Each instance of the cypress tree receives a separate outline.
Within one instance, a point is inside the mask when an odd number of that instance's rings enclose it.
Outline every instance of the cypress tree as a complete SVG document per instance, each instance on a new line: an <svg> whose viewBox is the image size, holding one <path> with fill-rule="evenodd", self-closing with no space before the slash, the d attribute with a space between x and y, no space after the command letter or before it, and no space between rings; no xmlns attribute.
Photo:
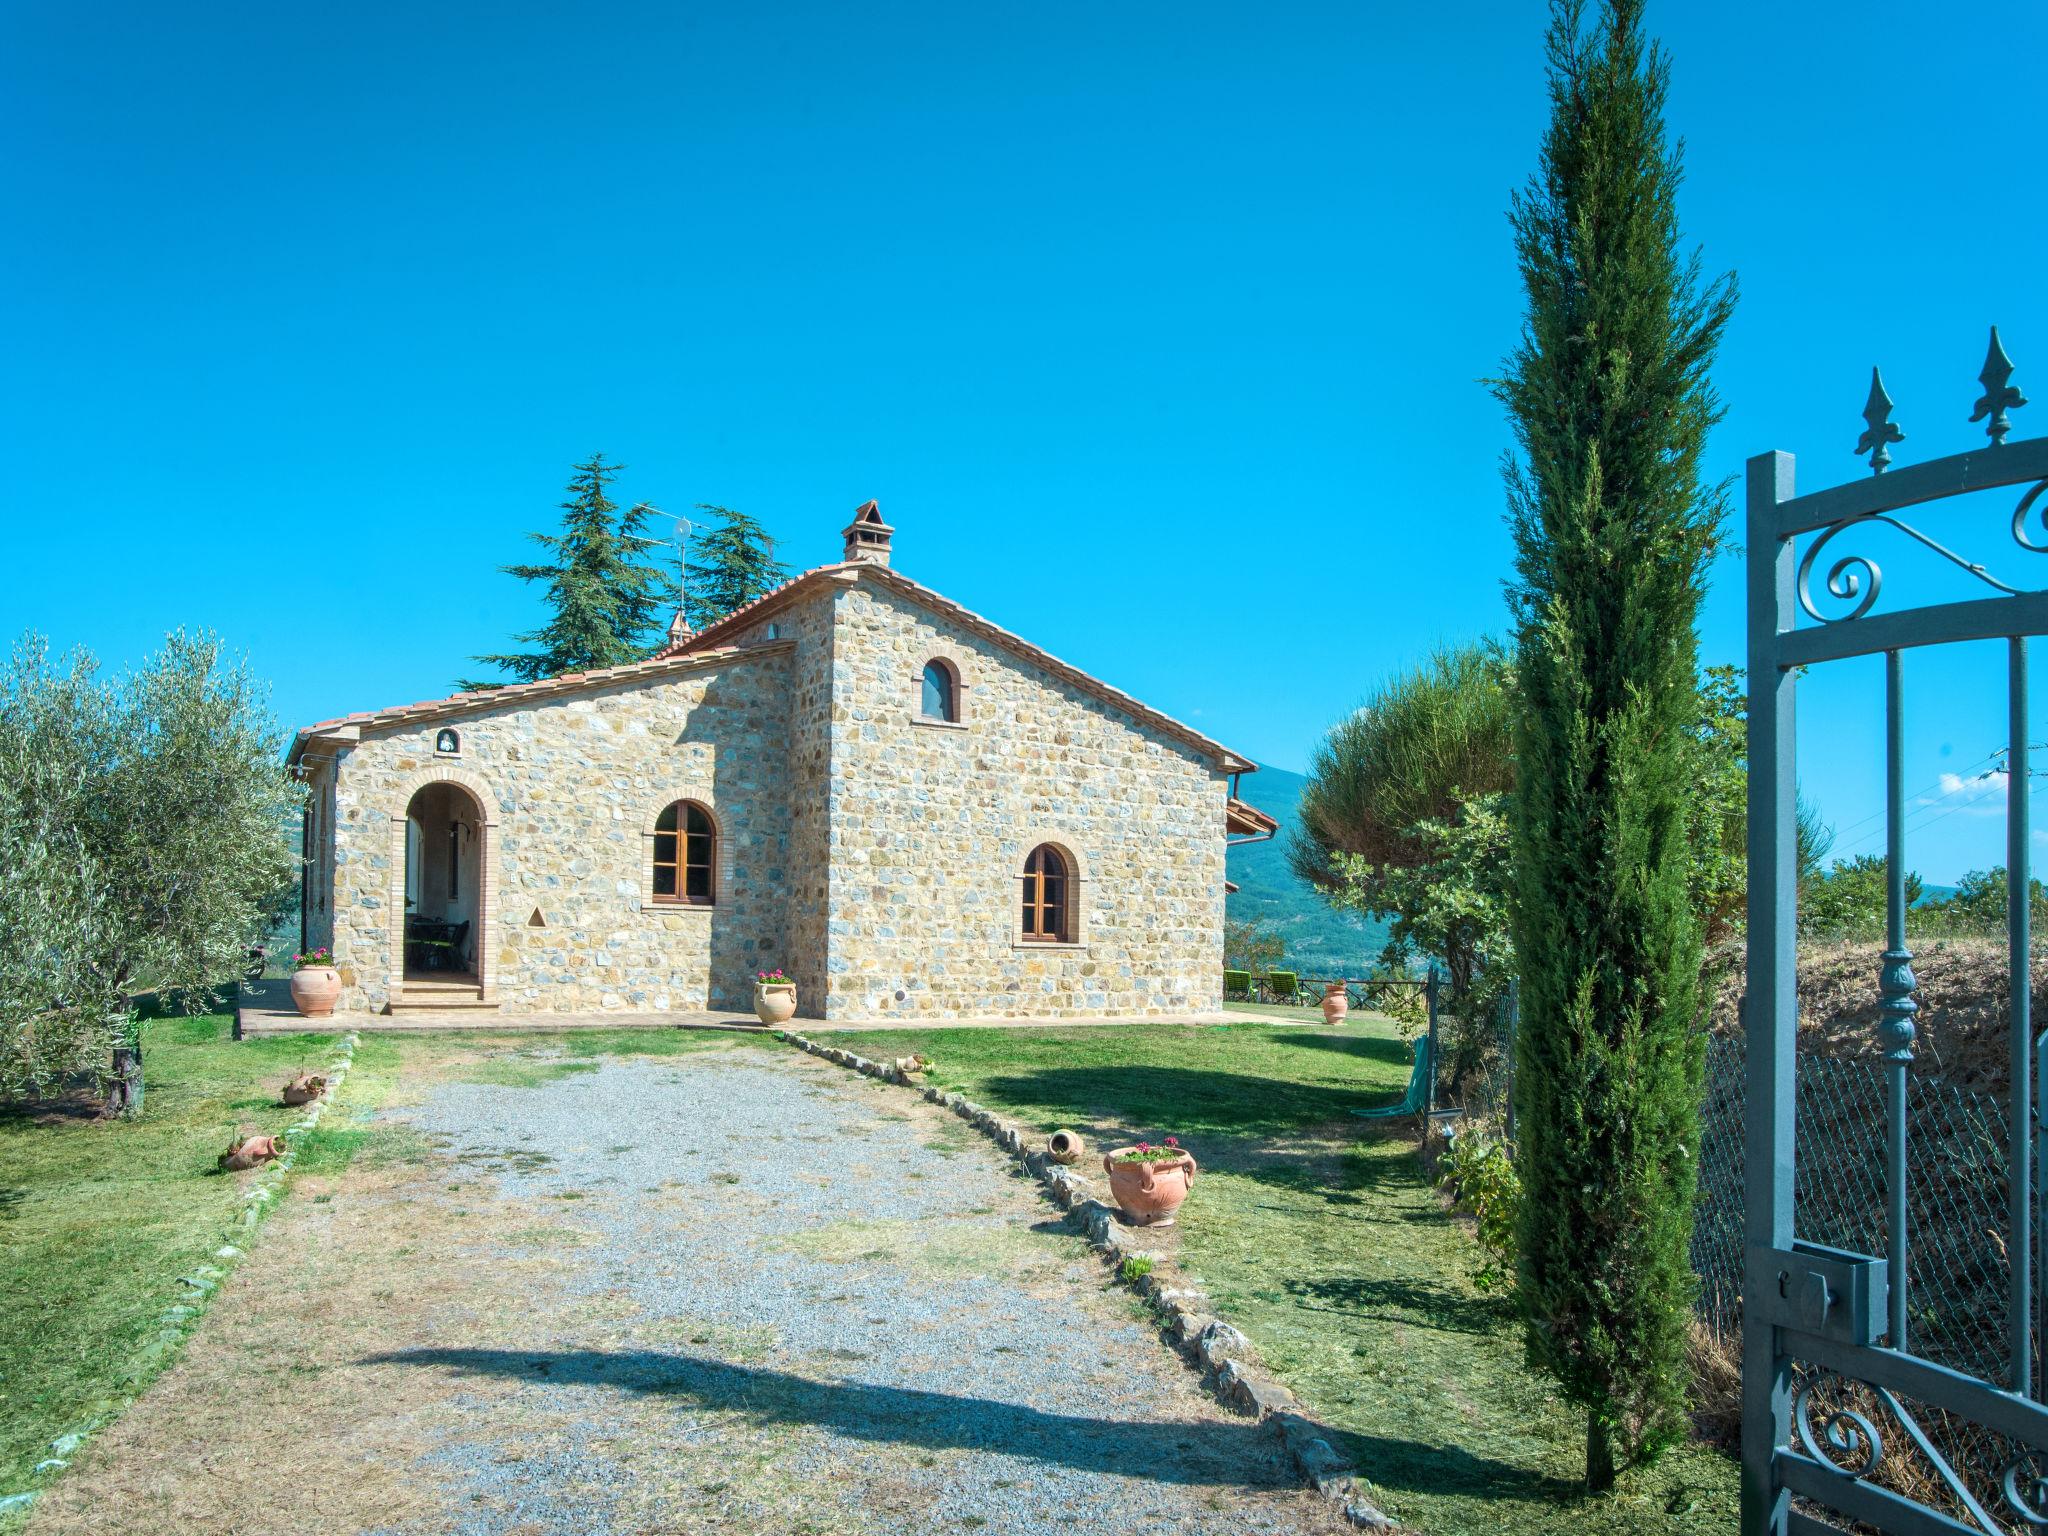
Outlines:
<svg viewBox="0 0 2048 1536"><path fill-rule="evenodd" d="M667 622L663 604L673 593L673 579L646 559L645 551L653 542L645 532L655 509L642 502L621 511L606 492L625 466L607 463L601 453L574 467L559 533L528 535L554 557L550 563L505 566L503 571L522 580L544 584L550 619L540 629L516 636L516 642L536 648L527 652L478 656L473 659L509 672L518 681L533 681L576 671L615 666L647 656ZM461 686L475 690L499 685L466 681Z"/></svg>
<svg viewBox="0 0 2048 1536"><path fill-rule="evenodd" d="M789 571L773 559L774 541L757 521L741 511L709 504L699 504L699 510L718 515L721 525L692 539L692 556L686 567L684 604L689 624L699 631L788 580Z"/></svg>
<svg viewBox="0 0 2048 1536"><path fill-rule="evenodd" d="M1688 893L1687 810L1696 696L1697 610L1725 507L1725 490L1700 484L1702 445L1720 413L1707 373L1735 299L1732 275L1703 284L1697 255L1681 255L1676 200L1682 167L1664 126L1668 61L1643 35L1640 0L1607 0L1589 22L1582 0L1554 0L1547 43L1551 116L1535 175L1510 210L1527 305L1524 331L1496 391L1509 410L1521 456L1506 469L1517 569L1510 587L1521 692L1513 816L1513 923L1522 972L1517 1058L1520 1286L1528 1354L1587 1415L1587 1486L1611 1486L1618 1457L1648 1460L1684 1432L1685 1341L1694 1281L1688 1261L1704 1042L1699 1027L1700 930Z"/></svg>

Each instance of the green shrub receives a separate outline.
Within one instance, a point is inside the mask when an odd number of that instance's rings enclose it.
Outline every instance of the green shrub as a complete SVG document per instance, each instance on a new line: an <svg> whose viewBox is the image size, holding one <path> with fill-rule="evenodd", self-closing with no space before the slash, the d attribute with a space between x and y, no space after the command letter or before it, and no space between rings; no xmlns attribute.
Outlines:
<svg viewBox="0 0 2048 1536"><path fill-rule="evenodd" d="M1155 1262L1150 1256L1125 1256L1120 1267L1121 1279L1128 1284L1134 1284L1151 1273Z"/></svg>
<svg viewBox="0 0 2048 1536"><path fill-rule="evenodd" d="M1516 1266L1515 1236L1522 1191L1520 1180L1506 1146L1474 1128L1454 1137L1440 1165L1438 1184L1476 1221L1478 1241L1486 1259L1474 1278L1480 1290L1512 1287Z"/></svg>

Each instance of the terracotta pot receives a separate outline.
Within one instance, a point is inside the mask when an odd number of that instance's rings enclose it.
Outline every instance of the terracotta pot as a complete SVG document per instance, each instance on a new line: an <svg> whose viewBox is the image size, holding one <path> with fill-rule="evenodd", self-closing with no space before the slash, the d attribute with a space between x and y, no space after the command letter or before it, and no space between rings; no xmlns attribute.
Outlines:
<svg viewBox="0 0 2048 1536"><path fill-rule="evenodd" d="M1119 1163L1118 1156L1136 1149L1125 1146L1106 1155L1103 1162L1113 1195L1127 1222L1134 1225L1173 1225L1175 1212L1188 1196L1196 1169L1195 1157L1183 1151L1175 1161L1152 1163Z"/></svg>
<svg viewBox="0 0 2048 1536"><path fill-rule="evenodd" d="M219 1157L219 1167L225 1171L242 1171L279 1156L283 1150L283 1138L278 1136L254 1136L239 1140Z"/></svg>
<svg viewBox="0 0 2048 1536"><path fill-rule="evenodd" d="M1344 984L1340 982L1326 984L1321 1007L1326 1023L1333 1026L1341 1024L1348 1015L1348 996Z"/></svg>
<svg viewBox="0 0 2048 1536"><path fill-rule="evenodd" d="M305 1017L324 1017L333 1014L341 988L341 981L337 970L332 967L312 967L298 970L291 977L290 990L296 1008Z"/></svg>
<svg viewBox="0 0 2048 1536"><path fill-rule="evenodd" d="M289 1106L303 1105L317 1100L323 1096L327 1085L326 1078L321 1075L301 1073L287 1084L282 1091L282 1102Z"/></svg>
<svg viewBox="0 0 2048 1536"><path fill-rule="evenodd" d="M794 983L758 984L755 1005L757 1016L764 1025L776 1026L786 1023L794 1016L796 1009L796 989Z"/></svg>
<svg viewBox="0 0 2048 1536"><path fill-rule="evenodd" d="M1070 1165L1078 1161L1085 1151L1085 1142L1079 1134L1067 1129L1058 1129L1048 1139L1048 1154L1055 1162L1065 1165Z"/></svg>

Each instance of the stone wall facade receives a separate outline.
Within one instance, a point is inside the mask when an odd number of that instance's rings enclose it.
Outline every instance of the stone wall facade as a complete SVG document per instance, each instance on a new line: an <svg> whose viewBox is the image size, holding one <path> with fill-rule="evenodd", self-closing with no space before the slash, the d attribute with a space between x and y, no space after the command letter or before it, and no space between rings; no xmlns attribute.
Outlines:
<svg viewBox="0 0 2048 1536"><path fill-rule="evenodd" d="M689 669L597 691L379 731L342 750L335 765L332 935L345 1009L380 1010L391 998L402 951L405 817L414 794L431 783L457 784L475 801L483 828L479 853L482 901L475 950L488 996L503 1012L746 1009L754 971L777 963L785 951L790 799L786 752L791 646L771 645ZM684 906L651 899L652 839L660 811L677 800L695 800L710 811L718 831L718 900L714 906ZM446 725L459 732L457 753L436 753L435 736Z"/></svg>
<svg viewBox="0 0 2048 1536"><path fill-rule="evenodd" d="M1227 776L1202 754L877 583L859 582L836 592L831 885L827 1020L1146 1016L1216 1012L1221 1007ZM1042 842L1057 846L1075 876L1071 943L1032 942L1020 933L1025 858ZM959 723L926 721L919 708L923 669L933 658L947 662L958 680Z"/></svg>
<svg viewBox="0 0 2048 1536"><path fill-rule="evenodd" d="M890 584L850 569L827 573L706 657L580 690L363 729L359 741L319 738L304 751L318 812L307 907L308 937L329 936L344 980L343 1008L377 1011L394 997L403 951L407 806L427 785L474 802L480 982L502 1012L746 1010L754 971L781 965L798 983L800 1013L834 1022L1006 1017L1184 1016L1220 1010L1228 777L1214 757ZM654 818L685 798L706 807L719 829L716 904L690 907L651 899ZM1025 858L1042 843L1055 845L1073 873L1069 943L1030 942L1020 931ZM959 720L939 723L921 716L922 670L937 658L958 678ZM457 752L436 752L438 731L459 732Z"/></svg>

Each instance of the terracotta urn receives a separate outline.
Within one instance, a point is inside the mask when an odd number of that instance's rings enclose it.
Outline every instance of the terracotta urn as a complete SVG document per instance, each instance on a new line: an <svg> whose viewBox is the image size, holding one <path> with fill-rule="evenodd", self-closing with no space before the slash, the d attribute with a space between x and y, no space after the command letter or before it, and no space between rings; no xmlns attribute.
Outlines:
<svg viewBox="0 0 2048 1536"><path fill-rule="evenodd" d="M253 1136L240 1138L221 1154L218 1163L222 1171L243 1171L280 1156L283 1150L283 1138L278 1136Z"/></svg>
<svg viewBox="0 0 2048 1536"><path fill-rule="evenodd" d="M1174 1225L1174 1214L1187 1197L1197 1166L1193 1155L1181 1150L1173 1160L1154 1162L1121 1162L1118 1158L1137 1149L1125 1146L1105 1155L1104 1164L1113 1196L1127 1222L1133 1225Z"/></svg>
<svg viewBox="0 0 2048 1536"><path fill-rule="evenodd" d="M301 1015L309 1017L324 1017L333 1014L341 989L339 971L332 967L309 967L295 971L290 982L291 995L295 1006Z"/></svg>
<svg viewBox="0 0 2048 1536"><path fill-rule="evenodd" d="M1047 1142L1048 1154L1052 1160L1063 1165L1073 1165L1085 1153L1085 1142L1079 1134L1067 1129L1058 1129L1051 1134Z"/></svg>
<svg viewBox="0 0 2048 1536"><path fill-rule="evenodd" d="M327 1085L324 1075L301 1073L289 1082L282 1091L282 1102L289 1106L299 1106L316 1101L323 1096Z"/></svg>
<svg viewBox="0 0 2048 1536"><path fill-rule="evenodd" d="M786 1023L794 1016L796 1009L796 989L793 983L765 983L757 986L755 1006L757 1016L764 1025L777 1026Z"/></svg>
<svg viewBox="0 0 2048 1536"><path fill-rule="evenodd" d="M1333 982L1325 985L1321 1007L1326 1023L1333 1026L1343 1023L1348 1014L1348 995L1344 982Z"/></svg>

